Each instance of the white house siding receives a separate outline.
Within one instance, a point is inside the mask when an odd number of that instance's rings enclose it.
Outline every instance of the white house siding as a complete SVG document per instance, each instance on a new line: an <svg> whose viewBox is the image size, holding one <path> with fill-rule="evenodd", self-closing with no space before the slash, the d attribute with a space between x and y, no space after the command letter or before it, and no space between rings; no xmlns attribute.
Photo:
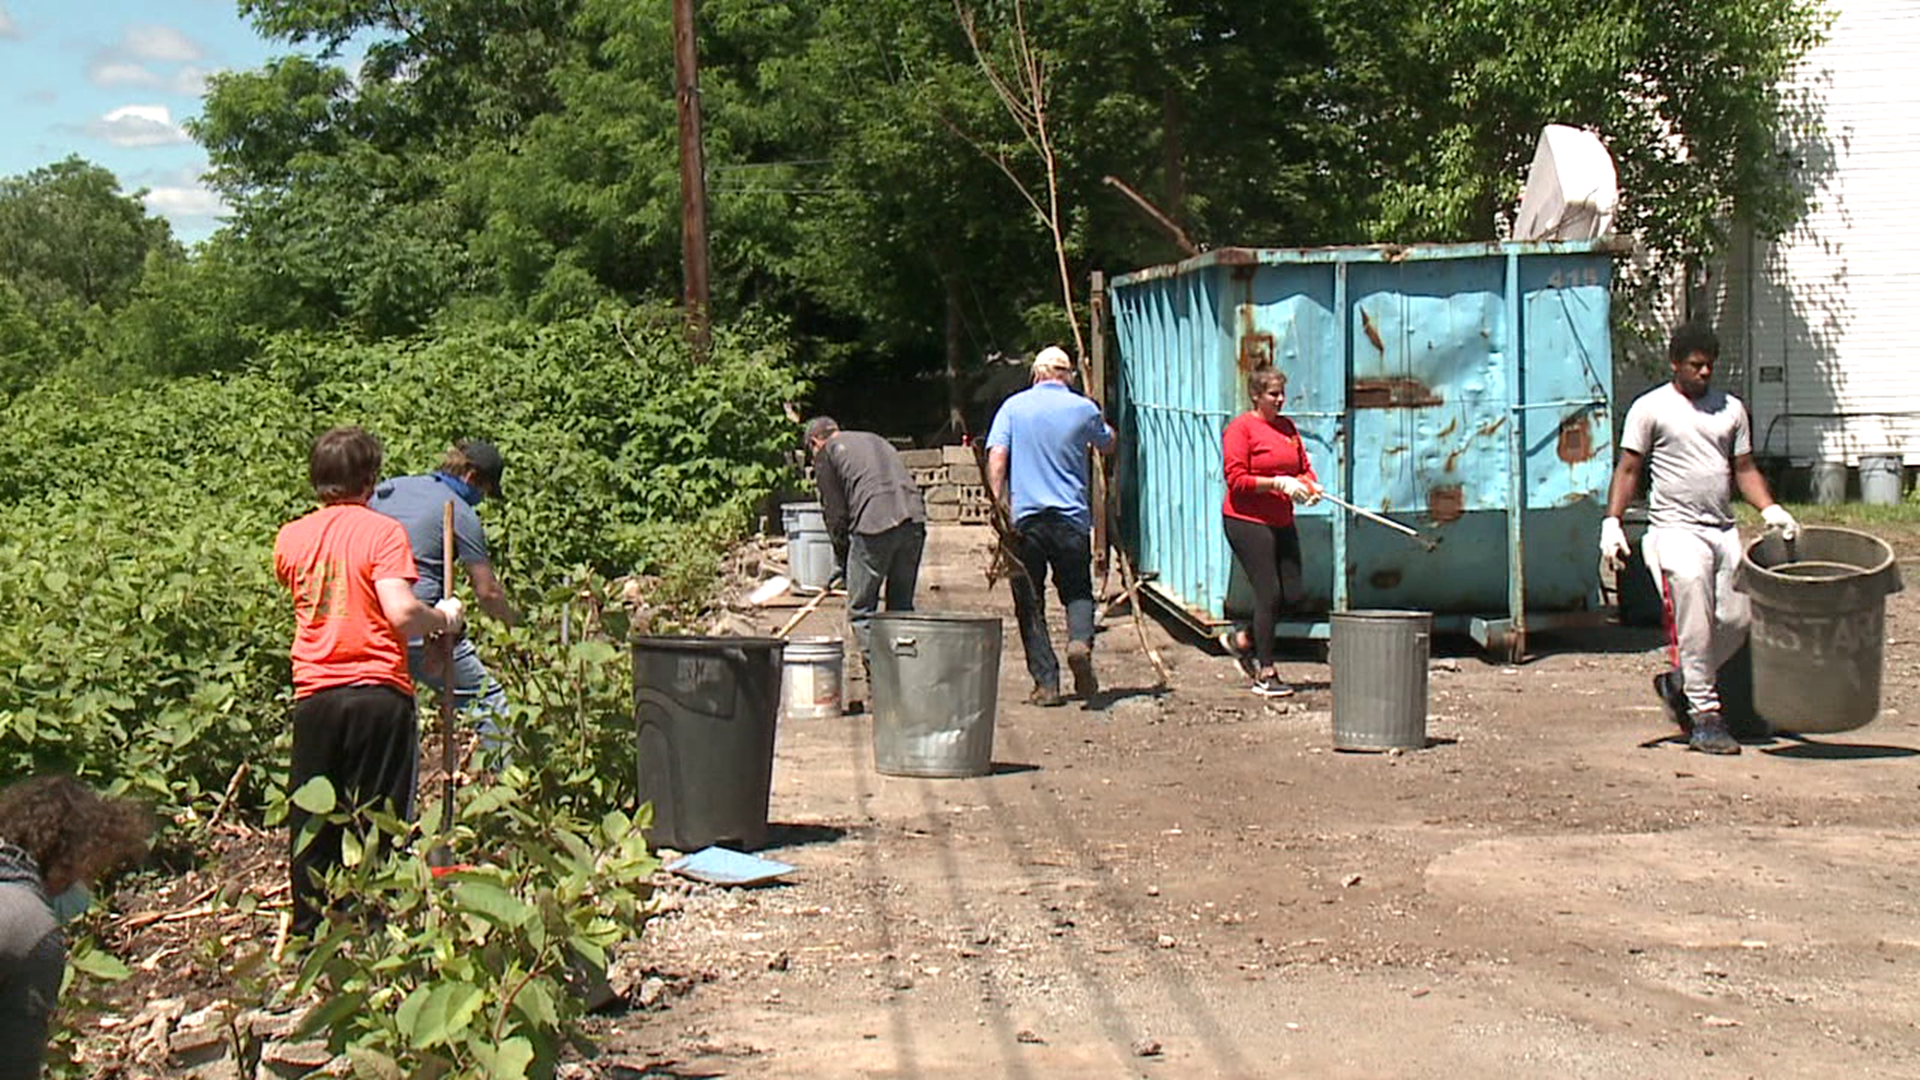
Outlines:
<svg viewBox="0 0 1920 1080"><path fill-rule="evenodd" d="M1791 234L1756 251L1751 241L1735 245L1723 284L1720 325L1729 386L1739 387L1754 417L1756 453L1784 457L1797 466L1825 460L1856 464L1861 456L1899 452L1908 464L1920 463L1920 197L1920 0L1829 0L1834 16L1826 42L1804 64L1795 89L1810 91L1819 103L1825 131L1804 150L1815 186L1812 212Z"/></svg>

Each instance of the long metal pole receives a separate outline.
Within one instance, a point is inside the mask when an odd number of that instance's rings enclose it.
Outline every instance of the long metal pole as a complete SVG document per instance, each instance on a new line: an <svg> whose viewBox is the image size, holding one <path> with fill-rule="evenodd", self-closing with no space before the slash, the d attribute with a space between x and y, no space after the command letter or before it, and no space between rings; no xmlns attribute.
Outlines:
<svg viewBox="0 0 1920 1080"><path fill-rule="evenodd" d="M703 142L698 82L698 62L695 23L694 0L673 0L672 8L680 159L684 278L684 298L689 339L697 361L703 361L710 350L710 299Z"/></svg>

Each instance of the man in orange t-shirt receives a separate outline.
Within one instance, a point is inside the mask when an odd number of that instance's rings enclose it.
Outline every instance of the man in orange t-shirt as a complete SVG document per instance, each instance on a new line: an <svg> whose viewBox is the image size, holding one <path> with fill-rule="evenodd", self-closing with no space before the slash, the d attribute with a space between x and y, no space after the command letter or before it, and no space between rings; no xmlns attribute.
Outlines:
<svg viewBox="0 0 1920 1080"><path fill-rule="evenodd" d="M391 812L411 817L417 762L418 734L406 646L407 637L461 632L464 610L456 598L429 607L411 594L416 574L404 527L367 507L384 456L378 439L358 427L337 427L318 437L309 456L309 477L322 508L281 528L274 547L275 574L293 595L296 623L291 656L295 694L290 793L318 775L330 779L340 806L362 812L385 800ZM326 893L318 878L340 863L341 827L323 824L302 848L301 836L310 816L298 807L288 807L294 932L308 936L319 926Z"/></svg>

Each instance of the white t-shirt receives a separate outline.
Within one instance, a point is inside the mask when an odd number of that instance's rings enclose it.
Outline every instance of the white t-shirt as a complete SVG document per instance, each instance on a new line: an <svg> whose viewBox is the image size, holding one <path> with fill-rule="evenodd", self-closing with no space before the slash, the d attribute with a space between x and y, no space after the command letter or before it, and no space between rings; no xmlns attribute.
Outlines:
<svg viewBox="0 0 1920 1080"><path fill-rule="evenodd" d="M1734 525L1730 497L1733 458L1752 453L1751 433L1747 410L1738 399L1718 389L1710 389L1699 399L1690 399L1669 382L1640 395L1628 410L1619 446L1650 459L1652 486L1649 507L1649 523L1655 527L1695 525L1722 529Z"/></svg>

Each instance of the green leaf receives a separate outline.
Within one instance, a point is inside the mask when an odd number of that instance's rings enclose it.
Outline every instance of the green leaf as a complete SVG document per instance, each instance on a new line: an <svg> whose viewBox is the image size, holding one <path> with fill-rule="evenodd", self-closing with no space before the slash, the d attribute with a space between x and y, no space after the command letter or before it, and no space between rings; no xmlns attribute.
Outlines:
<svg viewBox="0 0 1920 1080"><path fill-rule="evenodd" d="M535 909L519 899L503 887L491 881L477 880L464 880L457 883L452 890L461 909L477 914L496 924L507 927L519 927L535 914Z"/></svg>
<svg viewBox="0 0 1920 1080"><path fill-rule="evenodd" d="M423 1008L433 992L433 986L424 984L415 988L402 1003L395 1013L395 1022L399 1032L413 1043L415 1033L419 1028Z"/></svg>
<svg viewBox="0 0 1920 1080"><path fill-rule="evenodd" d="M350 829L342 830L341 837L341 863L344 867L353 868L359 866L364 856L364 843L356 832Z"/></svg>
<svg viewBox="0 0 1920 1080"><path fill-rule="evenodd" d="M356 1046L347 1048L346 1052L357 1080L405 1080L405 1075L396 1061L389 1056L374 1049Z"/></svg>
<svg viewBox="0 0 1920 1080"><path fill-rule="evenodd" d="M320 1006L309 1011L303 1018L296 1032L298 1038L307 1038L323 1032L330 1032L344 1019L360 1011L367 999L367 994L356 991L341 994L327 1000Z"/></svg>
<svg viewBox="0 0 1920 1080"><path fill-rule="evenodd" d="M497 1047L492 1047L476 1039L470 1045L470 1049L485 1068L488 1080L524 1080L528 1068L534 1060L535 1052L531 1041L523 1036L515 1036L504 1041Z"/></svg>
<svg viewBox="0 0 1920 1080"><path fill-rule="evenodd" d="M73 952L68 959L69 966L94 978L112 982L123 980L131 975L131 969L110 953L95 947Z"/></svg>
<svg viewBox="0 0 1920 1080"><path fill-rule="evenodd" d="M557 1030L561 1023L553 996L544 980L535 979L528 982L514 999L514 1005L538 1030L547 1031Z"/></svg>
<svg viewBox="0 0 1920 1080"><path fill-rule="evenodd" d="M443 983L433 987L419 1008L416 1025L410 1037L411 1045L417 1049L425 1049L448 1042L462 1035L485 1001L485 995L478 987L465 983Z"/></svg>
<svg viewBox="0 0 1920 1080"><path fill-rule="evenodd" d="M294 805L311 814L322 815L333 813L337 805L336 793L332 783L326 776L315 776L303 784L291 795L290 800Z"/></svg>

